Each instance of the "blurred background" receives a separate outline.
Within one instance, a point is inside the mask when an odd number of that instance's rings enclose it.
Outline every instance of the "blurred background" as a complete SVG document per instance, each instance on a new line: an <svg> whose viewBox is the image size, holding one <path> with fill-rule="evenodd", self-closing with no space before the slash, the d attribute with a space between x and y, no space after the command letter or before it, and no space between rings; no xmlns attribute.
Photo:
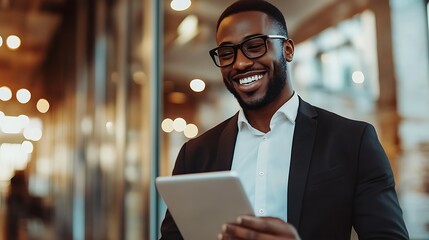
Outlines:
<svg viewBox="0 0 429 240"><path fill-rule="evenodd" d="M215 46L215 26L218 16L233 1L221 0L165 0L0 0L0 239L10 240L17 239L157 239L159 226L166 208L154 187L154 177L161 175L170 175L178 151L184 142L197 136L236 112L239 105L224 87L219 70L211 61L208 51ZM272 0L285 14L290 36L296 43L295 57L290 67L295 88L300 96L313 104L352 118L368 121L375 126L394 170L398 193L411 239L429 239L429 8L427 0Z"/></svg>

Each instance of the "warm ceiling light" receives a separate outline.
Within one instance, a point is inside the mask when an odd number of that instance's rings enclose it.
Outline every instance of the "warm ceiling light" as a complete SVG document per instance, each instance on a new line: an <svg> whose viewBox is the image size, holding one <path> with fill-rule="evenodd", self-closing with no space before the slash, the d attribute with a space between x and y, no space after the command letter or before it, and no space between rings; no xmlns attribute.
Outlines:
<svg viewBox="0 0 429 240"><path fill-rule="evenodd" d="M7 101L11 99L12 98L12 94L11 90L7 87L4 86L0 88L0 100L5 101Z"/></svg>
<svg viewBox="0 0 429 240"><path fill-rule="evenodd" d="M186 102L187 98L186 94L185 94L181 92L172 92L171 94L170 92L169 98L172 103L178 104L182 104Z"/></svg>
<svg viewBox="0 0 429 240"><path fill-rule="evenodd" d="M24 115L19 115L21 116L3 116L1 122L0 129L3 133L10 134L17 134L21 132L29 123L29 119L28 116Z"/></svg>
<svg viewBox="0 0 429 240"><path fill-rule="evenodd" d="M24 154L20 151L21 149L21 144L13 143L2 143L0 146L0 181L8 181L14 174L15 170L24 170L26 167L29 160L28 154Z"/></svg>
<svg viewBox="0 0 429 240"><path fill-rule="evenodd" d="M46 113L49 110L50 106L49 102L45 99L39 99L36 106L37 110L42 113Z"/></svg>
<svg viewBox="0 0 429 240"><path fill-rule="evenodd" d="M161 124L161 127L163 131L169 133L173 131L174 130L173 125L173 120L169 118L167 118L163 120Z"/></svg>
<svg viewBox="0 0 429 240"><path fill-rule="evenodd" d="M3 44L3 40L1 36L0 37L0 48Z"/></svg>
<svg viewBox="0 0 429 240"><path fill-rule="evenodd" d="M25 89L21 89L17 91L16 96L17 100L21 103L24 104L28 102L31 98L31 94L29 90Z"/></svg>
<svg viewBox="0 0 429 240"><path fill-rule="evenodd" d="M187 123L186 122L183 118L176 118L173 122L173 127L175 131L180 132L184 131L186 127Z"/></svg>
<svg viewBox="0 0 429 240"><path fill-rule="evenodd" d="M23 136L28 140L34 141L38 141L41 139L42 135L42 125L43 127L42 120L39 118L31 118L28 125L23 130Z"/></svg>
<svg viewBox="0 0 429 240"><path fill-rule="evenodd" d="M205 82L203 80L199 79L195 79L190 82L190 87L193 91L198 92L202 92L205 88Z"/></svg>
<svg viewBox="0 0 429 240"><path fill-rule="evenodd" d="M21 151L28 154L32 153L34 148L33 144L29 141L26 141L26 140L22 142L21 147Z"/></svg>
<svg viewBox="0 0 429 240"><path fill-rule="evenodd" d="M198 33L198 20L197 16L193 15L188 15L179 25L177 29L178 35L177 39L176 40L176 44L182 45L186 43L195 37Z"/></svg>
<svg viewBox="0 0 429 240"><path fill-rule="evenodd" d="M30 118L26 115L19 115L17 118L17 120L15 124L19 123L22 128L26 128L30 123Z"/></svg>
<svg viewBox="0 0 429 240"><path fill-rule="evenodd" d="M39 141L41 139L42 135L42 130L40 128L34 127L29 127L31 128L26 128L23 130L23 134L26 139L34 141Z"/></svg>
<svg viewBox="0 0 429 240"><path fill-rule="evenodd" d="M192 124L188 124L185 129L184 131L184 135L188 138L195 138L193 137L197 136L198 132L198 127L196 125Z"/></svg>
<svg viewBox="0 0 429 240"><path fill-rule="evenodd" d="M17 36L15 35L11 35L7 38L6 42L7 46L11 49L14 50L20 47L21 43L21 39Z"/></svg>
<svg viewBox="0 0 429 240"><path fill-rule="evenodd" d="M185 10L189 8L191 4L191 1L189 0L172 0L170 6L172 9L177 11L181 11Z"/></svg>

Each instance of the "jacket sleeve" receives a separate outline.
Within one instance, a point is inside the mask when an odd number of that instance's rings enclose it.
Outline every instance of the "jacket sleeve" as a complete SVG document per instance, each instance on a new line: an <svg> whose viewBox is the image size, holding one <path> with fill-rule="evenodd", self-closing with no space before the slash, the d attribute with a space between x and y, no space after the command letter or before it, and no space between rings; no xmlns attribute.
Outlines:
<svg viewBox="0 0 429 240"><path fill-rule="evenodd" d="M183 238L174 221L169 211L167 210L166 214L161 226L161 236L160 240L182 240Z"/></svg>
<svg viewBox="0 0 429 240"><path fill-rule="evenodd" d="M369 125L365 129L362 136L359 153L359 163L357 176L357 185L355 190L354 207L353 218L354 216L354 227L358 235L360 240L369 239L409 239L408 233L405 225L395 189L395 185L393 173L388 159L379 141L373 126Z"/></svg>

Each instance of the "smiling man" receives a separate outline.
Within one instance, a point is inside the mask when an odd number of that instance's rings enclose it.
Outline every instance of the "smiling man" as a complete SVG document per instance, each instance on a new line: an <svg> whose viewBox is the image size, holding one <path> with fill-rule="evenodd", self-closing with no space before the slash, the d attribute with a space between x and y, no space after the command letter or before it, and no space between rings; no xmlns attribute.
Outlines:
<svg viewBox="0 0 429 240"><path fill-rule="evenodd" d="M242 0L234 3L223 12L218 21L216 35L217 47L210 51L214 64L219 67L226 87L235 97L242 108L238 113L200 136L183 144L172 174L180 174L227 170L232 170L238 173L257 216L240 216L237 221L219 226L219 239L350 239L352 226L356 231L360 239L409 239L396 194L393 174L389 162L372 125L364 122L351 120L311 105L300 98L293 88L287 69L287 62L292 62L294 51L294 42L289 38L283 14L273 5L261 0ZM168 210L161 228L162 239L183 239Z"/></svg>

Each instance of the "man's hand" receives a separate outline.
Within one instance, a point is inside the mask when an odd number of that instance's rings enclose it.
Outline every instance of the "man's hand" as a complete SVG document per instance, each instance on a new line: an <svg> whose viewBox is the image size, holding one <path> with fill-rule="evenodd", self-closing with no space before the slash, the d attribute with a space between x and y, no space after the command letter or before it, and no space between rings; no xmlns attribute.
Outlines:
<svg viewBox="0 0 429 240"><path fill-rule="evenodd" d="M295 228L291 225L278 218L268 217L240 216L235 223L226 224L222 226L222 232L218 236L218 240L286 240L300 240L299 236Z"/></svg>

